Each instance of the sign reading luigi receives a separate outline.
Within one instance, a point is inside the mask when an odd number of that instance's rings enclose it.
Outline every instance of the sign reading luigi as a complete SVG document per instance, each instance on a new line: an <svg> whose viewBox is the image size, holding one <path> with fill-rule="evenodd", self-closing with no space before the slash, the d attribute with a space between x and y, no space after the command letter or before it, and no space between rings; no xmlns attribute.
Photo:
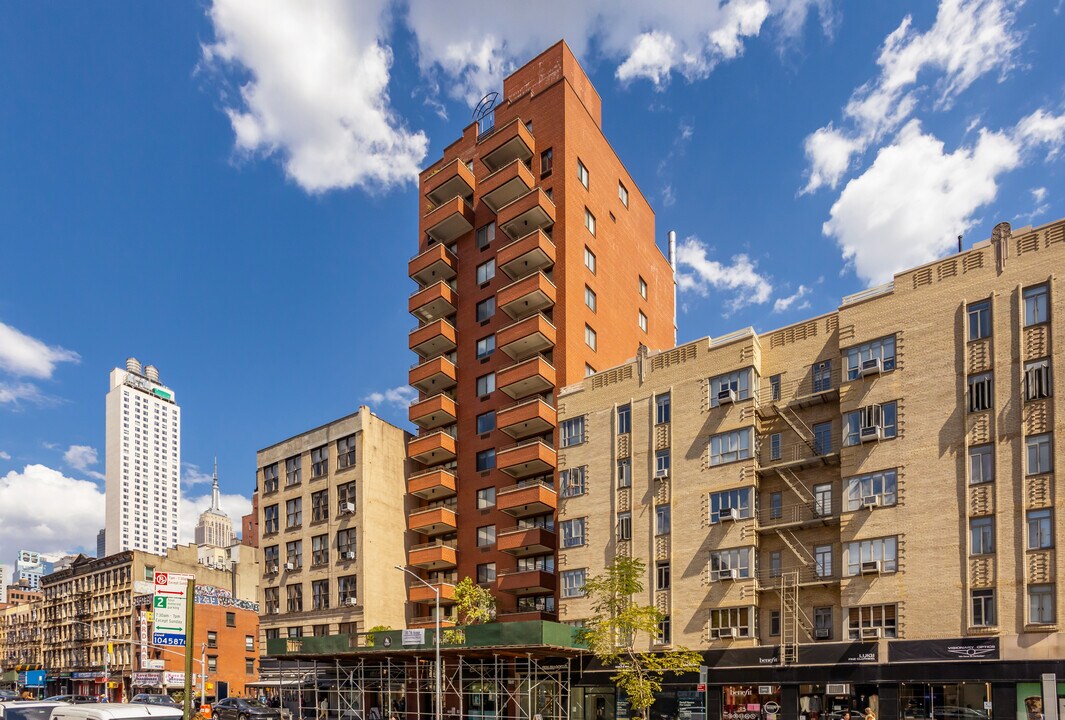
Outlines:
<svg viewBox="0 0 1065 720"><path fill-rule="evenodd" d="M193 575L176 573L156 572L154 576L153 617L152 645L186 646L186 605L188 601L187 592L188 581L195 579Z"/></svg>

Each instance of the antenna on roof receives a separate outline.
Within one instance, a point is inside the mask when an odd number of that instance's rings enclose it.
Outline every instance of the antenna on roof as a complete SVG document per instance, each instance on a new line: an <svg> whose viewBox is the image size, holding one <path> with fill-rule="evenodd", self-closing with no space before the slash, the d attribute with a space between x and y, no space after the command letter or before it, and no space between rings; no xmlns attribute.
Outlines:
<svg viewBox="0 0 1065 720"><path fill-rule="evenodd" d="M958 248L958 253L962 253L962 246L963 236L964 235L960 234L957 236Z"/></svg>

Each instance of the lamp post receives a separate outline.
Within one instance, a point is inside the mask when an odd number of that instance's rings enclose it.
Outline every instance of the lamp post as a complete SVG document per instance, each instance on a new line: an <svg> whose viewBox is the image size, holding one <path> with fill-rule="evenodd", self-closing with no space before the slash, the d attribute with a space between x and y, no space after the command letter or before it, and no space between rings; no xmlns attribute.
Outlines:
<svg viewBox="0 0 1065 720"><path fill-rule="evenodd" d="M435 593L435 630L434 634L435 656L435 720L442 720L442 687L440 641L441 622L440 617L440 588L432 585L406 567L396 565L395 568L409 575Z"/></svg>

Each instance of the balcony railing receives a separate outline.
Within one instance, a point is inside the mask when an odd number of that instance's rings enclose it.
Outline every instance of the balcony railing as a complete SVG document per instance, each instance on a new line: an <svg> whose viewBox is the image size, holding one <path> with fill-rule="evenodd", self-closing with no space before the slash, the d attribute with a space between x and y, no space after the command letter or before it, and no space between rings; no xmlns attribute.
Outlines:
<svg viewBox="0 0 1065 720"><path fill-rule="evenodd" d="M840 572L835 568L820 570L814 565L802 565L798 566L782 567L778 571L767 567L756 574L759 590L766 591L772 591L781 589L782 578L789 573L798 572L798 582L799 586L808 585L833 584L839 582L841 578Z"/></svg>
<svg viewBox="0 0 1065 720"><path fill-rule="evenodd" d="M838 449L815 442L811 444L803 442L773 447L771 443L763 438L758 453L759 472L788 467L794 469L820 464L837 464L839 459Z"/></svg>
<svg viewBox="0 0 1065 720"><path fill-rule="evenodd" d="M791 379L781 381L779 387L774 387L768 378L761 378L761 386L758 396L758 402L764 413L772 410L772 405L793 405L804 406L829 400L837 396L841 381L841 367L835 366L825 371L814 365L804 367L799 375Z"/></svg>
<svg viewBox="0 0 1065 720"><path fill-rule="evenodd" d="M831 512L831 508L823 508L828 512L821 512L815 503L808 504L801 503L775 508L763 508L759 513L758 517L760 529L771 530L775 527L791 525L820 524L827 524L839 521L839 517Z"/></svg>

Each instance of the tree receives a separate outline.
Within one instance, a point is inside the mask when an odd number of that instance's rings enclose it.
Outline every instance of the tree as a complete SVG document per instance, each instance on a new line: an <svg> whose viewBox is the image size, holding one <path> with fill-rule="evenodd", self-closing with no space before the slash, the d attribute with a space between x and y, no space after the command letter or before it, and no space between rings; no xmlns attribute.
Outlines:
<svg viewBox="0 0 1065 720"><path fill-rule="evenodd" d="M467 576L455 586L454 596L457 624L465 626L486 623L494 620L496 613L496 600L488 589L474 583L471 578Z"/></svg>
<svg viewBox="0 0 1065 720"><path fill-rule="evenodd" d="M366 641L367 647L375 647L375 642L376 634L380 632L390 631L392 628L388 626L381 625L377 625L367 630Z"/></svg>
<svg viewBox="0 0 1065 720"><path fill-rule="evenodd" d="M664 673L669 672L678 674L698 671L702 661L700 654L685 648L659 652L637 650L637 643L647 643L658 635L660 624L666 616L653 606L637 604L632 597L643 593L646 564L638 558L618 557L603 573L586 581L585 593L591 600L593 615L581 630L579 637L604 666L614 668L615 672L611 679L628 696L631 708L642 715L653 702L655 693L661 690Z"/></svg>

